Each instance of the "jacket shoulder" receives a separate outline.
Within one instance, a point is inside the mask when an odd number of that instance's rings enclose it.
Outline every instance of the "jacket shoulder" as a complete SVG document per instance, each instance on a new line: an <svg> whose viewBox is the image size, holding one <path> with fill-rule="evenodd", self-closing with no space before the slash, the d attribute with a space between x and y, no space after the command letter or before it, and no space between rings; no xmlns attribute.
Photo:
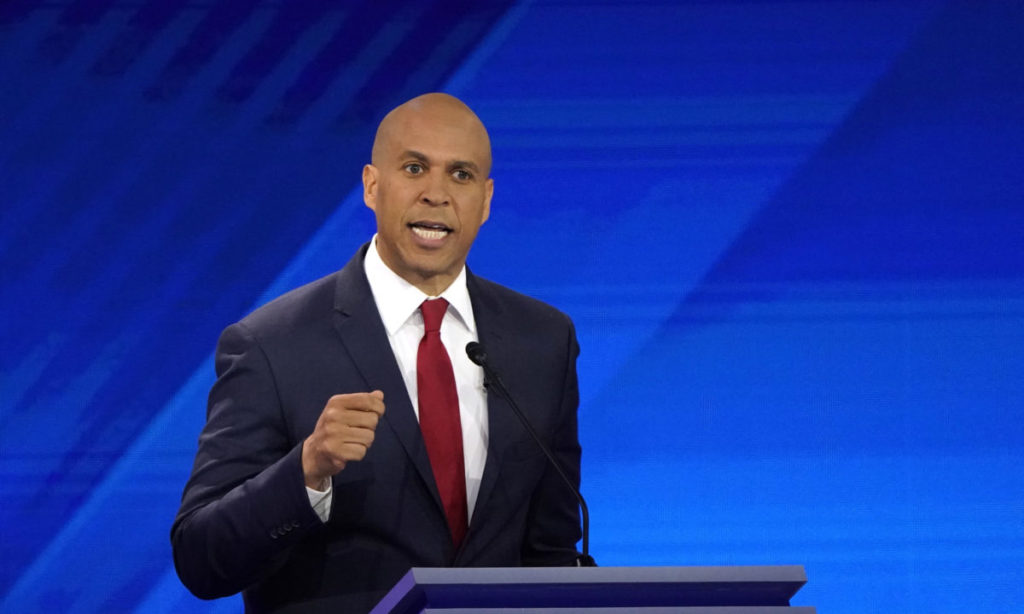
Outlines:
<svg viewBox="0 0 1024 614"><path fill-rule="evenodd" d="M259 307L240 320L240 324L259 336L270 334L276 331L288 331L297 326L322 318L332 310L335 292L340 272L336 272L291 290Z"/></svg>
<svg viewBox="0 0 1024 614"><path fill-rule="evenodd" d="M573 323L568 315L551 305L543 301L481 277L472 275L469 282L471 296L476 296L481 306L507 315L521 321L530 322L533 326L550 327L573 327Z"/></svg>

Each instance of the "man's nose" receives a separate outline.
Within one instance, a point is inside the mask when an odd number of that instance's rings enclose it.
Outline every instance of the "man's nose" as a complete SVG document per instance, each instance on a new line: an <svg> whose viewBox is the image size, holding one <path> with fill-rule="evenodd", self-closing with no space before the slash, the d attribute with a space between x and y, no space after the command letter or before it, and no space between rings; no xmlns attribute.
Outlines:
<svg viewBox="0 0 1024 614"><path fill-rule="evenodd" d="M434 206L448 205L450 202L450 196L447 187L447 183L443 174L437 174L430 178L423 191L420 197L422 203Z"/></svg>

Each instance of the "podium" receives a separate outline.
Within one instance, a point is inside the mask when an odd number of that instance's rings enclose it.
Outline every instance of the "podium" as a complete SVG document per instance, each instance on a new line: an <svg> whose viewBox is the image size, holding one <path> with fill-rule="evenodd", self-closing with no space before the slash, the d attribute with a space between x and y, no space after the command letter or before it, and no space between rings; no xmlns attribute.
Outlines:
<svg viewBox="0 0 1024 614"><path fill-rule="evenodd" d="M814 614L815 607L791 607L788 600L807 582L803 566L723 566L719 567L464 568L412 568L382 599L370 614L454 614L471 612L482 614L671 614Z"/></svg>

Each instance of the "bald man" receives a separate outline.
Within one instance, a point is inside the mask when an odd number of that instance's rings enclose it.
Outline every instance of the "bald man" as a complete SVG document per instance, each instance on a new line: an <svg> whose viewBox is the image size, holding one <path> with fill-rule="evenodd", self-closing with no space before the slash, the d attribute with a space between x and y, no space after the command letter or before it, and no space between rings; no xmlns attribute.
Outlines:
<svg viewBox="0 0 1024 614"><path fill-rule="evenodd" d="M518 397L521 407L578 485L580 456L577 429L576 337L571 321L556 309L471 274L465 261L481 225L488 219L492 194L490 141L482 122L462 101L444 94L426 94L397 107L382 120L362 176L365 204L375 213L377 232L340 271L283 295L223 331L216 352L217 375L191 476L171 533L176 568L183 583L200 598L217 598L242 591L248 612L367 612L410 567L576 565L580 526L577 502L502 399L487 394L480 369L466 357L465 344L476 340L487 348L488 360Z"/></svg>

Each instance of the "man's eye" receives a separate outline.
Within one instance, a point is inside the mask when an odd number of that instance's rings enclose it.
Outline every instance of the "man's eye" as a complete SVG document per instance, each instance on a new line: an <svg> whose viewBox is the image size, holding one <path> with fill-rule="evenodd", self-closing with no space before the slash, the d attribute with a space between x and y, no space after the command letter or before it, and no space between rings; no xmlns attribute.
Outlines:
<svg viewBox="0 0 1024 614"><path fill-rule="evenodd" d="M423 166L418 163L410 163L405 166L405 170L411 174L421 174L424 170Z"/></svg>
<svg viewBox="0 0 1024 614"><path fill-rule="evenodd" d="M452 176L459 181L467 181L471 180L473 176L470 172L463 169L457 169L452 172Z"/></svg>

